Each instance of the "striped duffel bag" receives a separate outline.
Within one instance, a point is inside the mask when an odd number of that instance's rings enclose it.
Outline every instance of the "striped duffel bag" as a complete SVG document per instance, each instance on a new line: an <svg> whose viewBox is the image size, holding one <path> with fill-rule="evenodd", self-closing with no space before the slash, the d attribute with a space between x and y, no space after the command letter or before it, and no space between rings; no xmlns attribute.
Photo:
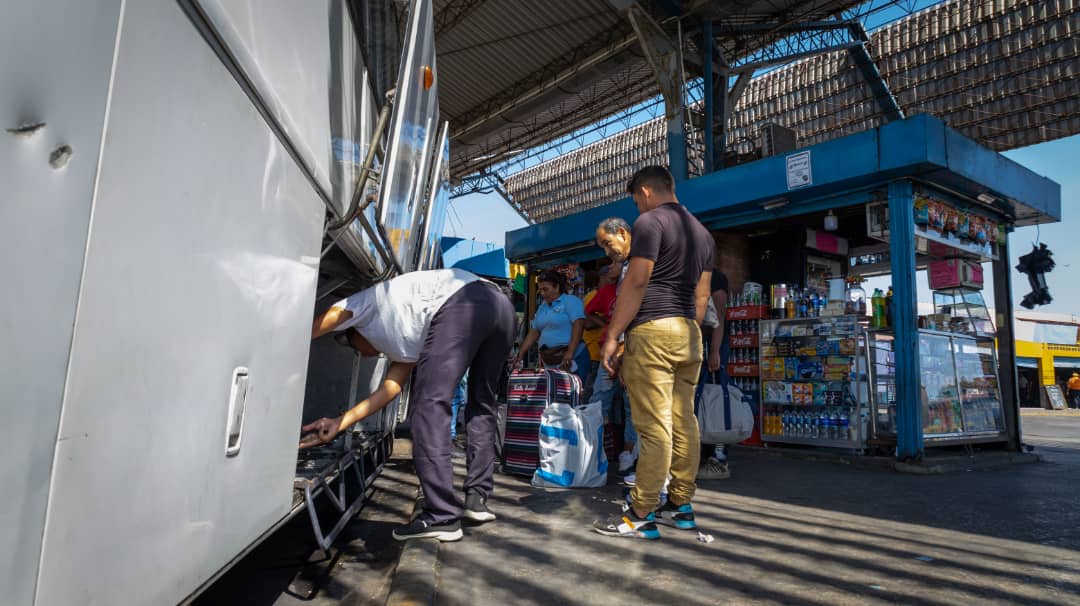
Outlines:
<svg viewBox="0 0 1080 606"><path fill-rule="evenodd" d="M564 371L552 369L522 370L512 372L508 381L505 432L502 442L501 459L503 473L532 476L539 465L539 435L540 419L547 405L555 402L569 404L576 407L580 405L581 383L577 375Z"/></svg>

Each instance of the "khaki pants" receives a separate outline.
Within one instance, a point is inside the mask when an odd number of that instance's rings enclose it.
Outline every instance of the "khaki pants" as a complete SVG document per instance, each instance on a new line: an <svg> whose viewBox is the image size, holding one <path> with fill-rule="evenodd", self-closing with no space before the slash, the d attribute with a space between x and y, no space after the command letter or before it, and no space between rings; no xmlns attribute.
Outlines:
<svg viewBox="0 0 1080 606"><path fill-rule="evenodd" d="M700 433L694 410L694 396L702 360L702 342L700 329L695 321L680 317L670 317L644 323L633 328L627 333L625 353L622 364L622 375L631 404L631 415L639 436L640 452L636 472L636 484L631 493L632 504L639 510L652 511L659 503L659 494L670 470L669 499L676 505L689 504L696 490L695 480L700 459Z"/></svg>

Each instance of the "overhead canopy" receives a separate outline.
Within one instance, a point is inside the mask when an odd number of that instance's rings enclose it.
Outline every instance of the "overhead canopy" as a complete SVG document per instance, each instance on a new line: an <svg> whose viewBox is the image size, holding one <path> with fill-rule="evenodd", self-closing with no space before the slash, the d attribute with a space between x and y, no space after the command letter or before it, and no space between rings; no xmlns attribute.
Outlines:
<svg viewBox="0 0 1080 606"><path fill-rule="evenodd" d="M533 0L435 0L441 116L451 122L451 176L458 179L498 162L511 154L549 141L659 94L657 86L628 20L615 8L629 3L618 0L537 1ZM774 28L777 24L823 20L841 15L844 11L866 3L862 0L642 0L639 4L675 38L681 18L684 36L690 41L702 17L734 25L762 25L753 38L719 35L717 49L733 62L785 36ZM687 55L687 63L700 65L702 59Z"/></svg>
<svg viewBox="0 0 1080 606"><path fill-rule="evenodd" d="M869 202L873 197L873 190L896 178L917 179L974 200L981 194L989 194L995 201L992 208L1017 224L1054 222L1061 219L1061 186L964 137L933 116L921 115L800 150L807 155L813 185L791 190L788 185L787 156L780 155L744 164L682 182L676 189L681 202L709 227L719 229ZM627 196L616 202L506 233L507 257L516 262L547 263L601 255L593 241L596 225L607 216L619 216L631 222L638 216L633 202ZM775 210L765 210L762 206L770 202L779 203Z"/></svg>
<svg viewBox="0 0 1080 606"><path fill-rule="evenodd" d="M507 279L511 278L509 264L506 258L504 248L491 243L479 242L475 240L452 237L443 237L441 243L443 254L443 267L462 269L484 277Z"/></svg>

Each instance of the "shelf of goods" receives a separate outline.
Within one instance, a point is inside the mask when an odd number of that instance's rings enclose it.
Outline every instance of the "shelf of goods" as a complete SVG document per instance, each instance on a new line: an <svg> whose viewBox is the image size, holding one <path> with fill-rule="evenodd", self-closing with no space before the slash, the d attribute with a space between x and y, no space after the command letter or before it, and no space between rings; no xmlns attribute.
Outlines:
<svg viewBox="0 0 1080 606"><path fill-rule="evenodd" d="M865 336L856 316L825 317L762 321L759 329L761 389L760 421L763 441L863 450L866 442L868 417L868 394L865 359L859 353Z"/></svg>
<svg viewBox="0 0 1080 606"><path fill-rule="evenodd" d="M727 372L731 380L744 394L756 394L759 389L760 366L758 361L759 339L759 322L767 313L767 307L748 305L728 308L726 312L726 333L729 345Z"/></svg>
<svg viewBox="0 0 1080 606"><path fill-rule="evenodd" d="M997 363L992 341L961 334L922 330L918 334L923 435L926 442L996 440L1004 437L1004 422L997 373ZM894 336L890 331L876 331L869 334L867 345L872 385L873 430L875 437L895 438L896 392L893 346Z"/></svg>

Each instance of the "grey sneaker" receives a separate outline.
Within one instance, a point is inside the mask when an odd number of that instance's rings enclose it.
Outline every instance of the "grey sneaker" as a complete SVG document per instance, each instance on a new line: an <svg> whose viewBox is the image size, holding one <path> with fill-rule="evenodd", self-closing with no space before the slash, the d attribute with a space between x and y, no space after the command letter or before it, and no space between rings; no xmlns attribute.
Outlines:
<svg viewBox="0 0 1080 606"><path fill-rule="evenodd" d="M697 480L709 480L728 479L730 476L730 471L726 462L722 462L713 457L709 457L701 465L696 477Z"/></svg>
<svg viewBox="0 0 1080 606"><path fill-rule="evenodd" d="M496 518L495 514L486 506L486 498L476 491L469 491L466 496L465 507L463 517L468 520L479 523L494 521Z"/></svg>

